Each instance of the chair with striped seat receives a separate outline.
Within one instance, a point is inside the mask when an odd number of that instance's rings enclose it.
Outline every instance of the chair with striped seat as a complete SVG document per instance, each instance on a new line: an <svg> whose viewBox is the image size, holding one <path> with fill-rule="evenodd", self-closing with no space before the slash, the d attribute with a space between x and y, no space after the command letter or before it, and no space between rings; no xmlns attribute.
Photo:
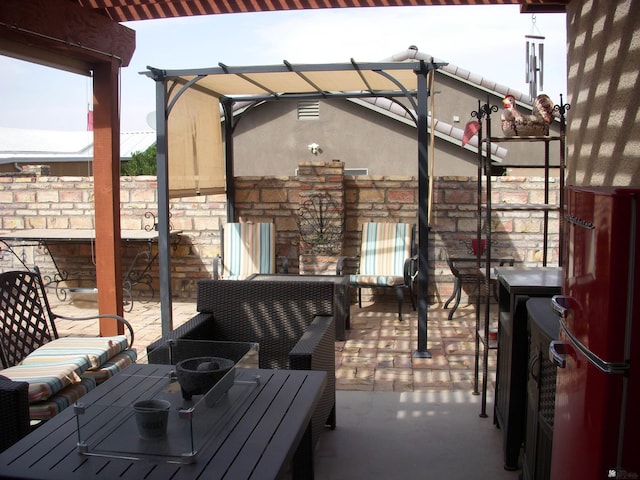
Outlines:
<svg viewBox="0 0 640 480"><path fill-rule="evenodd" d="M241 280L253 274L271 274L276 273L275 230L273 223L228 223L221 227L221 254L214 259L213 268L214 279ZM288 260L282 256L283 268L284 273L288 273Z"/></svg>
<svg viewBox="0 0 640 480"><path fill-rule="evenodd" d="M39 269L35 267L32 271L12 271L0 273L0 407L0 422L3 426L0 436L0 451L7 447L29 432L31 427L54 416L99 384L136 361L137 353L132 347L134 339L133 329L127 320L117 315L104 314L77 318L63 316L52 312ZM117 320L128 334L105 337L91 336L63 337L59 335L56 320L90 321L100 318L111 318Z"/></svg>
<svg viewBox="0 0 640 480"><path fill-rule="evenodd" d="M404 299L404 289L408 290L414 312L416 308L413 291L413 284L417 274L417 256L415 250L415 225L400 223L364 223L362 231L362 237L359 258L358 272L350 277L350 285L358 289L358 304L362 306L361 288L395 288L398 302L398 319L402 322L402 306ZM342 276L345 257L341 257L338 262L337 273Z"/></svg>

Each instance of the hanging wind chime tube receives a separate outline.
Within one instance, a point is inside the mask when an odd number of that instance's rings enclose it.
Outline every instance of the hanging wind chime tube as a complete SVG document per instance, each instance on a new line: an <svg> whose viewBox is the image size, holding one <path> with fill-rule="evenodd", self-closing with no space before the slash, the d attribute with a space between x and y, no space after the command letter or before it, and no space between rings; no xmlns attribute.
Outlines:
<svg viewBox="0 0 640 480"><path fill-rule="evenodd" d="M538 87L543 90L544 41L545 37L541 35L536 26L536 17L532 14L532 29L530 34L525 35L526 47L525 53L526 71L525 81L529 84L529 96L534 99L538 94Z"/></svg>

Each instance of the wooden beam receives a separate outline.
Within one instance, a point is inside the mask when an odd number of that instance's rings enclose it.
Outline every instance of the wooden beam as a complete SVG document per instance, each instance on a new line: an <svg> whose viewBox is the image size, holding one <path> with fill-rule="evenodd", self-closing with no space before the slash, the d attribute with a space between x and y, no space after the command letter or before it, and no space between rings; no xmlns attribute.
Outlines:
<svg viewBox="0 0 640 480"><path fill-rule="evenodd" d="M123 314L123 294L121 256L120 195L120 157L119 93L118 89L120 72L119 62L115 60L110 63L101 63L94 65L93 89L94 95L93 117L94 133L94 187L96 246L96 273L98 292L98 305L100 314ZM123 334L122 325L111 319L102 319L100 326L101 335Z"/></svg>
<svg viewBox="0 0 640 480"><path fill-rule="evenodd" d="M111 62L116 59L122 67L129 64L135 49L135 31L91 10L65 0L1 0L0 5L0 53L25 60L88 75L90 66L98 62Z"/></svg>

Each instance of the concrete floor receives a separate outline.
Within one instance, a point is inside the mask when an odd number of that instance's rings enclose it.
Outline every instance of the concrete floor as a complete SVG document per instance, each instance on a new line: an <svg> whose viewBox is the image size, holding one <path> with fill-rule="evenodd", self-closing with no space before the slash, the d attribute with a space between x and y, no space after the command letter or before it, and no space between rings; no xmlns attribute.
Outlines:
<svg viewBox="0 0 640 480"><path fill-rule="evenodd" d="M320 439L315 459L316 480L356 480L360 479L391 480L409 479L466 480L517 480L520 472L507 471L503 469L501 431L494 426L491 418L479 418L479 397L463 391L406 392L381 392L337 391L337 427L335 431L326 430Z"/></svg>
<svg viewBox="0 0 640 480"><path fill-rule="evenodd" d="M408 478L460 480L465 479L517 480L519 473L503 470L501 432L494 426L492 416L492 398L495 376L495 351L490 352L489 359L487 418L481 418L481 396L473 394L475 355L475 311L472 305L461 305L453 320L447 320L448 311L435 304L428 311L428 349L433 358L414 358L417 342L417 314L406 305L403 323L397 320L396 306L392 303L371 303L360 308L352 306L351 328L345 341L336 343L337 415L337 429L323 433L316 452L315 464L316 478L323 480L396 480ZM135 303L133 310L125 315L134 326L138 351L142 354L146 346L160 336L159 303ZM96 305L89 302L84 304L55 304L53 310L66 315L89 315ZM176 303L173 307L174 326L181 324L195 314L195 303ZM74 332L65 322L60 330L63 335Z"/></svg>

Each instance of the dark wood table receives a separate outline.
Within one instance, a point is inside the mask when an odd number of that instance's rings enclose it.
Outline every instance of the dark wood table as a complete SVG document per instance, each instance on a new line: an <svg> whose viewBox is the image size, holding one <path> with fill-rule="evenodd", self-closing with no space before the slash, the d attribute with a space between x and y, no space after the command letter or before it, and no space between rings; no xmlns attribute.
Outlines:
<svg viewBox="0 0 640 480"><path fill-rule="evenodd" d="M192 463L170 463L161 458L114 456L79 453L77 418L71 406L2 453L0 457L0 478L80 480L99 478L108 479L233 479L278 479L290 471L293 478L313 478L313 457L310 422L312 414L326 385L326 373L316 371L240 369L236 379L249 375L260 378L236 409L221 422L218 429L203 446ZM81 435L91 443L91 435L104 436L104 429L110 427L114 417L112 409L92 406L109 404L126 408L162 383L166 384L171 366L136 364L126 369L84 396L82 402L89 406L82 417L83 424L92 427L81 427ZM138 430L134 426L122 435L122 445L138 441Z"/></svg>

